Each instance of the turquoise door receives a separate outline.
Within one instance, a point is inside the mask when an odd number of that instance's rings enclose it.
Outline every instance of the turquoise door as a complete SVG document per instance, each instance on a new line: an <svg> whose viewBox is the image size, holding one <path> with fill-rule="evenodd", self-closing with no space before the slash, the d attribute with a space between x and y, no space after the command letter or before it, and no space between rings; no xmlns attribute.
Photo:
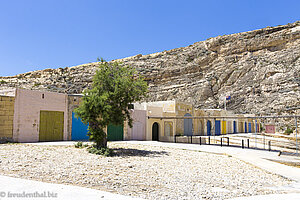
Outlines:
<svg viewBox="0 0 300 200"><path fill-rule="evenodd" d="M107 131L107 140L110 141L122 141L123 139L123 125L116 125L118 126L110 124L109 126L108 124Z"/></svg>
<svg viewBox="0 0 300 200"><path fill-rule="evenodd" d="M215 120L215 135L220 135L221 133L221 125L220 120Z"/></svg>
<svg viewBox="0 0 300 200"><path fill-rule="evenodd" d="M72 140L87 140L89 139L88 132L88 125L86 125L82 122L80 118L76 118L74 113L72 113Z"/></svg>

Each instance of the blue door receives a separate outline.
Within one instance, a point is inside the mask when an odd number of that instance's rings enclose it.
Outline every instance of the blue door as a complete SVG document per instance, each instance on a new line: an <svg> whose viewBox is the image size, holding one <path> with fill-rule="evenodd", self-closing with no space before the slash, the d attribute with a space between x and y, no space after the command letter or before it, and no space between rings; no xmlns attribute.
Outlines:
<svg viewBox="0 0 300 200"><path fill-rule="evenodd" d="M236 121L233 121L233 133L237 133L236 126Z"/></svg>
<svg viewBox="0 0 300 200"><path fill-rule="evenodd" d="M248 132L251 133L252 132L251 129L251 123L248 123Z"/></svg>
<svg viewBox="0 0 300 200"><path fill-rule="evenodd" d="M207 136L211 136L211 123L208 119L207 124Z"/></svg>
<svg viewBox="0 0 300 200"><path fill-rule="evenodd" d="M86 125L82 122L80 118L76 118L74 113L72 113L72 140L87 140L89 139L88 132L88 125Z"/></svg>
<svg viewBox="0 0 300 200"><path fill-rule="evenodd" d="M189 136L193 135L192 130L192 124L193 126L192 121L192 119L184 119L184 134L185 136ZM192 115L188 113L183 116L187 117L185 116L191 117Z"/></svg>
<svg viewBox="0 0 300 200"><path fill-rule="evenodd" d="M221 133L221 125L220 120L215 120L215 135L220 135Z"/></svg>
<svg viewBox="0 0 300 200"><path fill-rule="evenodd" d="M244 126L245 130L245 133L247 133L247 122L245 122Z"/></svg>

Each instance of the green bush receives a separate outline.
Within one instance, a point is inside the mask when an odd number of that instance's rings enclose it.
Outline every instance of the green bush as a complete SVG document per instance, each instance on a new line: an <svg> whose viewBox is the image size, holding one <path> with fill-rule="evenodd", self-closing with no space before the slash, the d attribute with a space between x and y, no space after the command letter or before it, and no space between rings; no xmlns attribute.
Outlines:
<svg viewBox="0 0 300 200"><path fill-rule="evenodd" d="M85 143L87 144L83 144L83 147L87 148L88 146L89 148L89 144Z"/></svg>
<svg viewBox="0 0 300 200"><path fill-rule="evenodd" d="M91 146L88 150L88 152L94 154L98 155L102 155L108 157L113 155L113 150L108 148L96 148L95 146Z"/></svg>
<svg viewBox="0 0 300 200"><path fill-rule="evenodd" d="M289 127L288 126L284 133L285 134L289 135L289 134L293 133L293 129Z"/></svg>
<svg viewBox="0 0 300 200"><path fill-rule="evenodd" d="M83 143L80 141L75 144L75 148L83 148Z"/></svg>
<svg viewBox="0 0 300 200"><path fill-rule="evenodd" d="M4 80L0 80L2 81L0 83L3 84L8 83Z"/></svg>

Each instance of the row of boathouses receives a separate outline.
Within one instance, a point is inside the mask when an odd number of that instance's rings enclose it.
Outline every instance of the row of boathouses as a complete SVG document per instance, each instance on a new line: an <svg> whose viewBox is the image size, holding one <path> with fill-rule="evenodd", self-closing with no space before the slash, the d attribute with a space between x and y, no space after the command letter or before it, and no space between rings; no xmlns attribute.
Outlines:
<svg viewBox="0 0 300 200"><path fill-rule="evenodd" d="M107 130L108 140L112 141L117 140L144 140L173 141L175 135L191 136L192 135L204 136L241 133L254 132L259 132L259 124L252 118L246 118L254 115L248 115L234 114L233 112L219 109L197 109L191 104L174 100L170 101L166 101L135 103L133 104L132 115L134 122L131 129L125 121L123 125L108 125ZM82 95L72 95L50 92L20 89L0 90L0 141L23 142L56 141L79 140L88 140L88 134L87 125L83 124L80 119L77 119L74 114L74 109L79 106Z"/></svg>

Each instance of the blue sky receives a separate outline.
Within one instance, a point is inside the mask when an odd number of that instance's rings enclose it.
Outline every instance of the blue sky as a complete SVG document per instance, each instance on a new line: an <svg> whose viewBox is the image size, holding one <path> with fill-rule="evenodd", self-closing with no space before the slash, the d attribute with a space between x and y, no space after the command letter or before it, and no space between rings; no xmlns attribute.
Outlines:
<svg viewBox="0 0 300 200"><path fill-rule="evenodd" d="M96 61L97 57L102 57L107 60L122 58L139 54L148 54L185 46L216 36L247 31L266 27L286 24L300 20L300 0L184 0L180 1L172 0L38 0L0 0L0 76L9 76L40 69L65 67L77 65Z"/></svg>

